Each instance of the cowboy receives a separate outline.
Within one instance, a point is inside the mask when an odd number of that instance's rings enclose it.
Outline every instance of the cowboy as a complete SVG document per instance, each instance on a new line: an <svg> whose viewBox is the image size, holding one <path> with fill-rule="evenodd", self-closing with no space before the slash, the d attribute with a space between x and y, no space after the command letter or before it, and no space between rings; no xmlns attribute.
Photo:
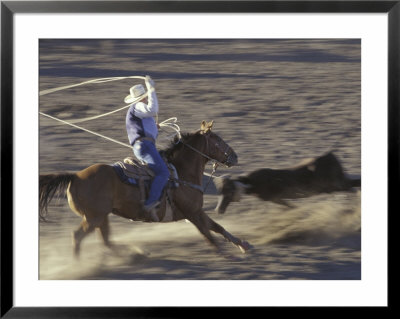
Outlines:
<svg viewBox="0 0 400 319"><path fill-rule="evenodd" d="M150 169L156 174L151 184L148 198L144 203L144 209L146 213L150 215L151 219L156 222L159 221L156 211L159 204L162 191L168 181L169 173L167 166L156 148L155 144L158 133L158 126L155 120L159 108L158 101L154 86L154 83L150 76L145 76L146 91L142 84L135 85L130 88L130 94L126 97L124 101L131 104L126 115L126 127L130 145L132 145L134 155L141 161L147 164Z"/></svg>

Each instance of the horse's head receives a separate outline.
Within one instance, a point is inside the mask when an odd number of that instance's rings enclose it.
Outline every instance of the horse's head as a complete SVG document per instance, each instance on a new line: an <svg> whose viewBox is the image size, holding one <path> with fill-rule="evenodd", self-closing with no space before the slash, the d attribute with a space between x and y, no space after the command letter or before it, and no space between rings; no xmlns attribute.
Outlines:
<svg viewBox="0 0 400 319"><path fill-rule="evenodd" d="M205 150L206 155L212 159L229 167L236 165L238 163L238 159L237 155L234 151L223 139L213 132L212 133L211 129L213 125L213 121L210 122L202 121L199 133L200 134L205 137L206 143Z"/></svg>

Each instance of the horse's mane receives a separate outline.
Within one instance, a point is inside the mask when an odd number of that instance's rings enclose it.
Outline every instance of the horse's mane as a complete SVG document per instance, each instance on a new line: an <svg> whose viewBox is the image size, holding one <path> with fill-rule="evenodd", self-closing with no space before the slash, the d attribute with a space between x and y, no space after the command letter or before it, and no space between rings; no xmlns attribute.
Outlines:
<svg viewBox="0 0 400 319"><path fill-rule="evenodd" d="M160 151L161 154L166 157L166 158L169 162L172 158L174 153L179 150L184 146L181 142L185 143L186 142L198 132L194 132L196 133L185 133L181 134L181 137L175 136L173 140L171 141L169 146L163 150Z"/></svg>

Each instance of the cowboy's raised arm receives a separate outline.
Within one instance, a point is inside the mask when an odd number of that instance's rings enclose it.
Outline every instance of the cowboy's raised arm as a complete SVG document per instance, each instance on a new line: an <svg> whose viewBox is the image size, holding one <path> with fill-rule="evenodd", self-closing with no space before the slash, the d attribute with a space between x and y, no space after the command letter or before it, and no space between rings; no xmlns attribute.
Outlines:
<svg viewBox="0 0 400 319"><path fill-rule="evenodd" d="M154 85L154 83L150 76L146 76L146 78L145 82L148 92L148 110L155 115L158 113L159 109L158 101Z"/></svg>
<svg viewBox="0 0 400 319"><path fill-rule="evenodd" d="M136 105L135 110L137 115L142 118L149 117L155 117L157 114L159 109L157 96L155 90L154 86L154 82L152 80L149 76L146 76L145 84L146 84L148 94L147 99L148 97L148 103L146 104L142 102L138 102Z"/></svg>

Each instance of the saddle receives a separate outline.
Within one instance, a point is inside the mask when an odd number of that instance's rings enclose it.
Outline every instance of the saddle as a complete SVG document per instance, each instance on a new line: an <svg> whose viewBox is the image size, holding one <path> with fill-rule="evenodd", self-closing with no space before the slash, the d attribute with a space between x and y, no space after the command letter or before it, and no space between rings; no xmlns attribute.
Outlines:
<svg viewBox="0 0 400 319"><path fill-rule="evenodd" d="M149 168L147 164L143 162L139 162L139 161L132 157L127 157L122 161L124 162L119 162L115 163L117 164L122 168L125 175L131 178L138 179L143 179L148 180L154 178L155 175L153 171Z"/></svg>
<svg viewBox="0 0 400 319"><path fill-rule="evenodd" d="M139 161L132 157L127 157L122 161L118 161L112 165L117 174L124 183L131 185L139 186L141 201L144 202L147 197L150 187L151 182L155 175L153 171L149 168L147 164ZM170 173L170 181L165 188L161 197L161 201L163 204L166 200L166 205L161 205L164 209L162 221L169 221L172 216L172 209L170 206L170 189L178 187L178 175L176 169L172 164L165 161Z"/></svg>

